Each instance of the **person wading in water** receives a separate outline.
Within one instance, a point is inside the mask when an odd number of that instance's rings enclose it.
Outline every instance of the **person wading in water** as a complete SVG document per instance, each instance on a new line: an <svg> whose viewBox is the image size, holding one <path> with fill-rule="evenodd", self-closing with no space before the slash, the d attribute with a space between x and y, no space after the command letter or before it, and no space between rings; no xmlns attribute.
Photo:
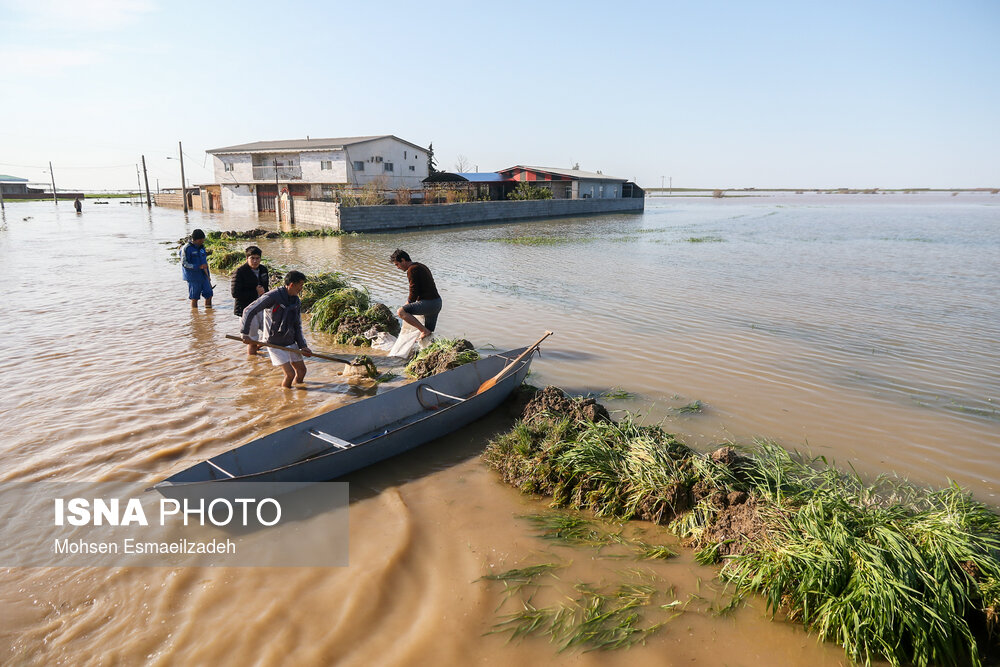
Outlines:
<svg viewBox="0 0 1000 667"><path fill-rule="evenodd" d="M269 287L269 276L267 267L261 264L261 249L252 245L245 249L247 261L236 270L231 279L231 293L234 298L234 314L241 317L246 307L265 294ZM259 333L263 328L263 312L258 312L249 329L249 337L254 341L259 340ZM249 343L247 347L247 354L251 357L255 357L259 348L255 343Z"/></svg>
<svg viewBox="0 0 1000 667"><path fill-rule="evenodd" d="M299 296L306 282L306 275L294 270L285 275L284 287L279 287L264 294L244 309L241 322L242 341L250 346L255 341L248 335L258 313L264 312L264 324L265 342L293 349L293 351L282 350L271 347L267 348L273 366L280 367L284 376L280 386L291 388L293 381L302 384L307 370L302 356L313 356L303 336L301 320L301 304Z"/></svg>

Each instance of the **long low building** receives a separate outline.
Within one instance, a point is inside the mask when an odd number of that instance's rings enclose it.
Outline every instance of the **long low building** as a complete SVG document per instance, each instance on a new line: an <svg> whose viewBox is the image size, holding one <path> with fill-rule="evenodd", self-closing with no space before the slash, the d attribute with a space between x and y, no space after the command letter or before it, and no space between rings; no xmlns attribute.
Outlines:
<svg viewBox="0 0 1000 667"><path fill-rule="evenodd" d="M498 172L504 180L514 182L527 182L534 186L549 189L554 199L581 199L630 198L634 196L632 190L635 186L626 179L605 175L599 172L591 172L573 169L516 165Z"/></svg>
<svg viewBox="0 0 1000 667"><path fill-rule="evenodd" d="M437 172L424 179L424 185L461 187L470 191L477 199L504 200L523 181L535 187L546 189L551 193L553 199L607 199L644 197L644 191L634 183L626 179L577 169L516 165L497 172L454 173L450 172Z"/></svg>

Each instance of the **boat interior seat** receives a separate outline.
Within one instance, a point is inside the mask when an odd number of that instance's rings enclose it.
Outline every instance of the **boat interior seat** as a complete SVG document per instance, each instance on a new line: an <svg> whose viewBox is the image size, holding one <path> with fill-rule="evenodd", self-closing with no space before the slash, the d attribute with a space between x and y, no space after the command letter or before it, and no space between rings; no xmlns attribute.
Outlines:
<svg viewBox="0 0 1000 667"><path fill-rule="evenodd" d="M340 449L347 449L355 446L357 444L342 439L316 429L309 429L307 433L323 441Z"/></svg>

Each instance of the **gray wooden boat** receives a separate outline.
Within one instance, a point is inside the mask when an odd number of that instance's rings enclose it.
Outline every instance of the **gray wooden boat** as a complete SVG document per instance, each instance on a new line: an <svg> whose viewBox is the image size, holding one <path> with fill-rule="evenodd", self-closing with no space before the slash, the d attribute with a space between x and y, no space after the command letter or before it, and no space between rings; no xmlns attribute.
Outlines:
<svg viewBox="0 0 1000 667"><path fill-rule="evenodd" d="M213 482L318 482L330 480L386 459L450 433L482 417L497 407L521 384L528 371L533 354L526 354L494 386L477 395L478 388L530 348L521 348L481 359L477 361L342 407L242 445L183 470L156 484L153 488L169 496L184 487Z"/></svg>

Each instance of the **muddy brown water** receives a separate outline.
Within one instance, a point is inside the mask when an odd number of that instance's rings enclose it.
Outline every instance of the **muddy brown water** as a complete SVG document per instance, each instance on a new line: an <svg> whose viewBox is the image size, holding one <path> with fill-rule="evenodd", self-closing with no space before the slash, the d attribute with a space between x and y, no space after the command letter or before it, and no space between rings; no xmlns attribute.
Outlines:
<svg viewBox="0 0 1000 667"><path fill-rule="evenodd" d="M445 302L438 332L467 338L484 350L524 346L548 328L556 332L534 364L530 381L587 393L619 387L634 395L608 402L609 408L637 410L696 447L763 437L856 467L863 476L892 472L937 487L953 479L993 506L1000 505L1000 289L1000 197L960 195L850 195L651 200L644 214L335 238L259 241L267 259L311 271L336 269L353 276L393 308L405 299L405 278L386 259L397 246L431 266ZM725 616L712 613L713 600L724 598L709 568L695 564L688 550L668 562L624 561L540 540L520 515L547 511L546 500L525 497L500 483L478 457L487 438L511 423L498 413L449 437L351 476L350 567L321 569L10 568L0 575L0 660L6 664L320 664L844 665L839 647L820 644L797 626L770 620L758 600ZM127 206L113 201L75 216L70 206L39 202L8 204L0 229L0 266L3 273L0 426L1 481L124 479L151 483L208 456L370 394L341 380L335 366L311 363L307 391L283 391L266 359L249 360L224 335L237 329L221 276L216 310L190 312L179 270L165 242L202 229L250 228L271 221ZM612 585L638 567L678 598L697 595L708 602L670 621L644 644L622 652L560 652L543 637L513 642L489 630L504 611L502 586L476 581L484 573L556 560L572 562L554 591L576 582ZM652 542L676 543L650 527L632 526ZM345 353L324 336L311 335L314 348ZM677 408L701 400L703 412L683 415Z"/></svg>

